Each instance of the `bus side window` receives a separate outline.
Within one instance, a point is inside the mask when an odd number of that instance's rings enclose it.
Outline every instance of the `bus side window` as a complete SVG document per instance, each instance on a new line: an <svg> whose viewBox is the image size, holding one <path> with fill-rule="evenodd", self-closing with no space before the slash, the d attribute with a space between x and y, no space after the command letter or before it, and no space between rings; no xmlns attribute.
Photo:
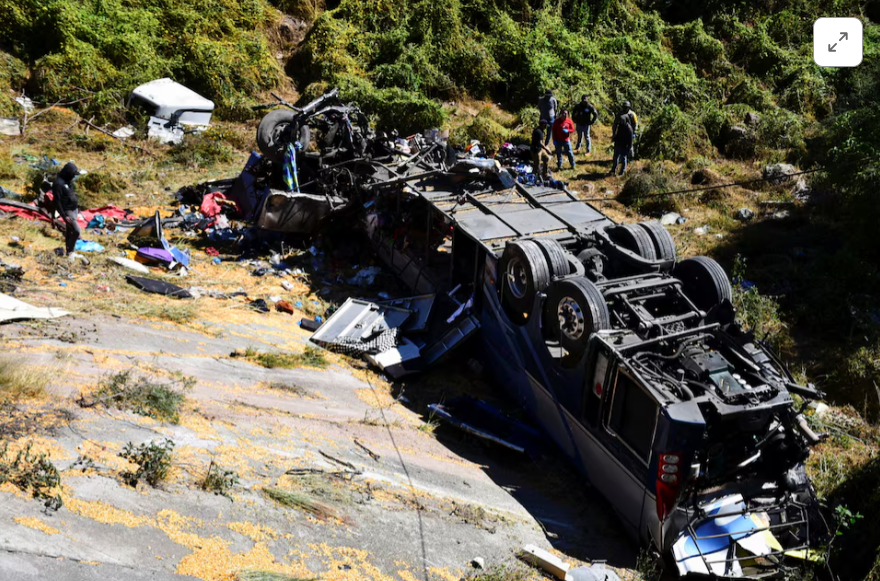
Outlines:
<svg viewBox="0 0 880 581"><path fill-rule="evenodd" d="M619 438L634 455L643 462L647 463L649 457L658 415L658 404L622 369L617 369L616 378L610 413L607 422L607 428Z"/></svg>
<svg viewBox="0 0 880 581"><path fill-rule="evenodd" d="M588 378L586 381L583 408L583 421L591 426L596 426L601 413L601 408L602 398L605 388L608 365L608 359L605 353L600 351L596 357L592 379Z"/></svg>

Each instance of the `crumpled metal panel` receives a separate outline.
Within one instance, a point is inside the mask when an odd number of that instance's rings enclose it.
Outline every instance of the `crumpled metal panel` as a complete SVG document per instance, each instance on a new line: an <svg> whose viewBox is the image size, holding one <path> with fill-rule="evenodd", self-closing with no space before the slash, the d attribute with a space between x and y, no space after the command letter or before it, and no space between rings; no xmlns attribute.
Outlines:
<svg viewBox="0 0 880 581"><path fill-rule="evenodd" d="M339 197L300 193L290 193L277 190L270 190L258 214L256 226L264 230L294 234L309 235L316 233L322 221L333 212L344 209L348 203L345 199Z"/></svg>

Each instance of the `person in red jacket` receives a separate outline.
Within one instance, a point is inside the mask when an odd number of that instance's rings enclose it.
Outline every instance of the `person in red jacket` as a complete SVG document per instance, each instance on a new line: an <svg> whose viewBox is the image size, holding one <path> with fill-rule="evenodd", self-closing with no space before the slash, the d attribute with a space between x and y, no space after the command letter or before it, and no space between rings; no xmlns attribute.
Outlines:
<svg viewBox="0 0 880 581"><path fill-rule="evenodd" d="M569 118L567 110L562 110L554 122L552 129L552 133L557 159L557 169L561 171L563 162L563 152L567 157L573 169L575 166L575 160L570 139L575 132L575 126L573 121Z"/></svg>

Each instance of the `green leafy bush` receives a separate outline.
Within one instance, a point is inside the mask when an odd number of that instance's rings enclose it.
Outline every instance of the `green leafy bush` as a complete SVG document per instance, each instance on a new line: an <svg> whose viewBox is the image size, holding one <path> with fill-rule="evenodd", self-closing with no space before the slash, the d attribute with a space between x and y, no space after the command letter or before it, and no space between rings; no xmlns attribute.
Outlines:
<svg viewBox="0 0 880 581"><path fill-rule="evenodd" d="M99 389L96 393L93 403L80 402L83 406L90 407L98 403L113 404L121 409L128 409L137 414L154 418L161 421L178 422L180 409L185 400L185 392L191 390L195 383L195 379L183 376L163 382L141 375L130 369L110 375L103 380Z"/></svg>
<svg viewBox="0 0 880 581"><path fill-rule="evenodd" d="M709 146L709 140L704 127L694 115L684 113L675 105L667 105L658 111L651 119L639 140L639 152L642 157L659 160L685 161L691 156L703 151Z"/></svg>
<svg viewBox="0 0 880 581"><path fill-rule="evenodd" d="M63 503L59 490L61 486L61 479L58 470L45 454L36 454L31 451L32 447L31 443L17 453L14 458L10 457L7 441L0 450L0 485L8 482L23 491L31 493L32 497L43 501L46 509L56 511L60 509Z"/></svg>
<svg viewBox="0 0 880 581"><path fill-rule="evenodd" d="M172 463L172 452L174 448L174 442L166 438L163 442L157 443L152 441L136 446L132 442L128 442L119 456L138 466L135 472L127 471L120 474L128 486L136 487L140 480L146 481L150 486L155 487L167 479Z"/></svg>
<svg viewBox="0 0 880 581"><path fill-rule="evenodd" d="M642 214L654 215L679 210L677 196L662 196L663 193L685 189L685 185L667 170L663 163L653 163L646 166L640 171L634 173L627 179L618 195L617 200Z"/></svg>
<svg viewBox="0 0 880 581"><path fill-rule="evenodd" d="M664 33L669 42L674 55L682 62L694 65L703 77L726 71L731 65L724 60L724 46L722 42L707 33L704 28L701 20L697 19L685 25L667 27Z"/></svg>

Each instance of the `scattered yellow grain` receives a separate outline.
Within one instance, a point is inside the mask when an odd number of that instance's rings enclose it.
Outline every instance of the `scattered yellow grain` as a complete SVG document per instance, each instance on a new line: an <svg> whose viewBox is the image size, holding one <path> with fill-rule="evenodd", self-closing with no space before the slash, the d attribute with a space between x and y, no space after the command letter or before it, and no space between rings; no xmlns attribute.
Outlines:
<svg viewBox="0 0 880 581"><path fill-rule="evenodd" d="M52 535L59 534L60 531L37 518L29 517L17 517L12 520L19 524L44 533L47 535Z"/></svg>
<svg viewBox="0 0 880 581"><path fill-rule="evenodd" d="M129 511L111 506L100 501L86 501L74 498L67 495L63 495L64 506L72 512L81 516L94 520L103 524L120 524L132 528L143 526L150 523L150 519L144 516L136 515Z"/></svg>
<svg viewBox="0 0 880 581"><path fill-rule="evenodd" d="M258 524L247 522L233 522L227 524L227 528L250 538L255 542L260 542L278 539L278 533L270 527Z"/></svg>

